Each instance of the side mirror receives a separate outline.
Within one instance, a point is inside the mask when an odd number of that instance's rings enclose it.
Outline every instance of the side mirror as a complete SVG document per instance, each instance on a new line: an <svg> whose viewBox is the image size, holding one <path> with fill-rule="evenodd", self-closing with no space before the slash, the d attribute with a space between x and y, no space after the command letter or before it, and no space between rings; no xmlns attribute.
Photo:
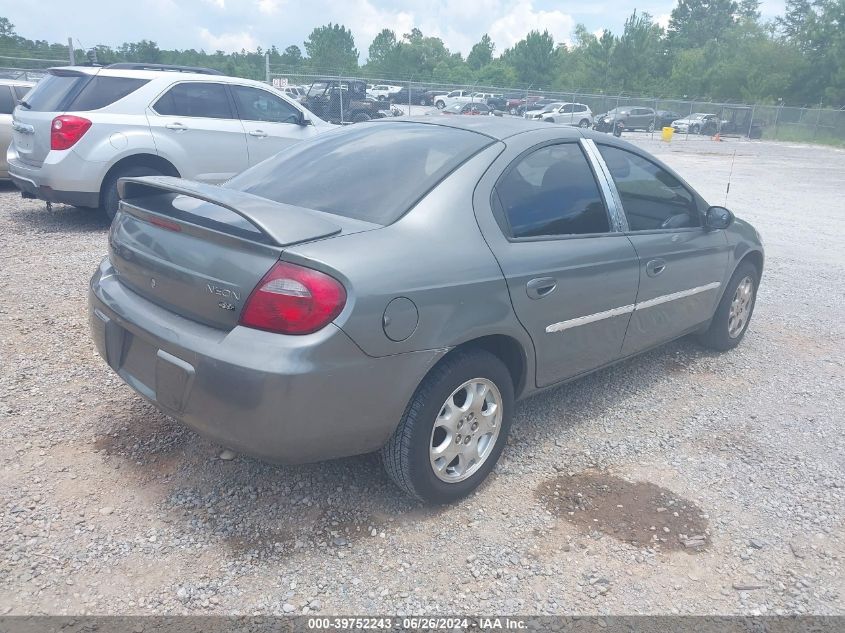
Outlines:
<svg viewBox="0 0 845 633"><path fill-rule="evenodd" d="M720 206L710 206L705 213L705 226L710 229L715 230L720 230L728 228L733 221L735 216L731 211L724 207Z"/></svg>
<svg viewBox="0 0 845 633"><path fill-rule="evenodd" d="M313 125L313 121L304 113L301 113L299 119L298 124L302 126L306 126Z"/></svg>

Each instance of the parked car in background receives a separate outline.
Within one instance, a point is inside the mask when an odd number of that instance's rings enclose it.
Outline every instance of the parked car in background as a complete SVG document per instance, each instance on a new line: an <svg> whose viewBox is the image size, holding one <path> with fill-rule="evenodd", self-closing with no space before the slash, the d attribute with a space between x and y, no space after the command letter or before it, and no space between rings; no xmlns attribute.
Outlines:
<svg viewBox="0 0 845 633"><path fill-rule="evenodd" d="M445 96L450 92L448 90L436 89L434 90L429 90L425 91L424 96L422 101L421 99L421 105L434 105L438 97Z"/></svg>
<svg viewBox="0 0 845 633"><path fill-rule="evenodd" d="M683 115L676 112L664 110L656 110L657 120L657 126L660 128L666 127L670 127L675 120L680 119Z"/></svg>
<svg viewBox="0 0 845 633"><path fill-rule="evenodd" d="M508 103L509 99L505 95L499 94L493 94L487 99L486 103L491 109L506 112L508 111Z"/></svg>
<svg viewBox="0 0 845 633"><path fill-rule="evenodd" d="M540 109L536 109L528 110L523 114L523 118L530 120L542 120L546 115L550 115L563 106L563 103L555 101L547 104Z"/></svg>
<svg viewBox="0 0 845 633"><path fill-rule="evenodd" d="M388 100L392 103L395 103L401 105L409 105L409 103L415 105L427 105L427 91L421 87L410 87L410 91L408 87L403 87L398 91L390 95Z"/></svg>
<svg viewBox="0 0 845 633"><path fill-rule="evenodd" d="M466 103L475 100L473 96L476 92L467 90L453 90L445 95L441 95L435 98L434 104L439 110L455 103Z"/></svg>
<svg viewBox="0 0 845 633"><path fill-rule="evenodd" d="M537 111L526 113L526 117L529 117L547 122L569 125L573 125L585 128L590 128L593 123L593 114L587 105L578 103L562 103L558 102L547 106L539 114Z"/></svg>
<svg viewBox="0 0 845 633"><path fill-rule="evenodd" d="M362 80L338 78L327 78L314 81L309 88L303 105L321 119L335 124L356 123L376 118L382 118L390 115L390 107L389 103L366 94L366 85Z"/></svg>
<svg viewBox="0 0 845 633"><path fill-rule="evenodd" d="M492 112L488 105L482 102L477 102L473 103L459 103L453 104L445 108L440 112L444 115L490 115Z"/></svg>
<svg viewBox="0 0 845 633"><path fill-rule="evenodd" d="M222 182L288 147L332 128L281 92L261 82L226 76L214 70L171 66L121 63L105 67L87 66L52 68L13 112L13 136L7 154L9 176L26 197L84 207L101 207L112 217L118 206L117 182L121 177L152 175L182 176L205 182Z"/></svg>
<svg viewBox="0 0 845 633"><path fill-rule="evenodd" d="M446 503L469 495L490 474L507 443L516 401L688 334L697 334L704 345L723 352L739 345L747 331L763 269L763 248L756 230L723 207L711 206L668 166L635 145L587 130L500 118L451 116L414 120L381 120L343 128L295 146L218 187L170 177L124 179L120 185L122 203L108 238L108 255L95 270L89 289L89 321L96 348L112 371L160 410L229 448L279 462L307 462L381 450L388 476L407 494L430 503ZM116 389L111 381L99 381L101 390Z"/></svg>
<svg viewBox="0 0 845 633"><path fill-rule="evenodd" d="M532 104L542 97L535 95L510 95L506 101L506 111L513 115L522 115L524 112L524 106Z"/></svg>
<svg viewBox="0 0 845 633"><path fill-rule="evenodd" d="M13 110L36 83L23 81L8 79L0 79L0 150L4 150L9 147L12 138ZM5 180L9 178L6 153L4 152L0 157L0 179Z"/></svg>
<svg viewBox="0 0 845 633"><path fill-rule="evenodd" d="M304 87L298 86L288 86L281 89L282 92L289 97L297 101L303 101L307 95L307 91Z"/></svg>
<svg viewBox="0 0 845 633"><path fill-rule="evenodd" d="M376 84L370 89L365 90L367 94L379 100L389 100L390 96L399 92L402 88L402 86L386 84Z"/></svg>
<svg viewBox="0 0 845 633"><path fill-rule="evenodd" d="M673 129L679 133L702 134L712 135L717 132L719 125L719 120L716 114L702 113L695 113L687 117L675 120L672 124Z"/></svg>
<svg viewBox="0 0 845 633"><path fill-rule="evenodd" d="M517 114L524 117L526 113L536 112L540 112L548 106L554 103L563 103L552 99L542 98L544 99L538 99L530 103L527 103L518 107Z"/></svg>
<svg viewBox="0 0 845 633"><path fill-rule="evenodd" d="M654 131L657 124L657 116L654 109L645 107L627 106L622 106L613 109L600 116L601 122L612 127L621 125L622 129L627 130L644 130L650 132Z"/></svg>

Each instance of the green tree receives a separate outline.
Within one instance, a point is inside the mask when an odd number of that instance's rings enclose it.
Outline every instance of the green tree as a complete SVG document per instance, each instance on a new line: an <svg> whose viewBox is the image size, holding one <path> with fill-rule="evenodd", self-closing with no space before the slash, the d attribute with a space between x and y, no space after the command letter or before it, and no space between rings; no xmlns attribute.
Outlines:
<svg viewBox="0 0 845 633"><path fill-rule="evenodd" d="M383 29L374 39L368 50L368 64L375 69L386 69L390 64L394 62L398 44L394 31L387 29Z"/></svg>
<svg viewBox="0 0 845 633"><path fill-rule="evenodd" d="M315 70L322 71L335 71L346 72L357 70L359 54L352 33L342 25L329 23L328 25L315 28L304 43L311 67Z"/></svg>
<svg viewBox="0 0 845 633"><path fill-rule="evenodd" d="M733 0L679 0L678 4L671 13L668 30L669 40L673 49L678 50L700 47L713 40L719 40L734 23L734 16L738 10L738 4Z"/></svg>
<svg viewBox="0 0 845 633"><path fill-rule="evenodd" d="M297 69L303 64L303 57L301 49L296 45L289 45L279 57L281 64L286 67Z"/></svg>
<svg viewBox="0 0 845 633"><path fill-rule="evenodd" d="M502 56L504 62L511 66L523 84L532 86L537 89L551 84L551 72L554 66L555 58L555 47L553 38L546 30L542 33L535 30L528 33L526 37L504 52Z"/></svg>
<svg viewBox="0 0 845 633"><path fill-rule="evenodd" d="M489 35L485 33L479 42L474 45L467 57L466 62L471 69L476 71L491 63L495 49L495 45Z"/></svg>

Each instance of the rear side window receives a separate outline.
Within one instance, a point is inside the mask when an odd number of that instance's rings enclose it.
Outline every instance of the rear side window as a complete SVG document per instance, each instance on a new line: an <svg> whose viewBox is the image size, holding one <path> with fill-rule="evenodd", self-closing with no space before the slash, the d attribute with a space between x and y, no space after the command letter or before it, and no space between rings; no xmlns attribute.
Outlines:
<svg viewBox="0 0 845 633"><path fill-rule="evenodd" d="M516 160L497 184L497 192L513 237L557 236L602 233L610 232L607 212L592 171L579 145L574 142L556 145L546 146Z"/></svg>
<svg viewBox="0 0 845 633"><path fill-rule="evenodd" d="M88 81L66 109L77 111L88 111L103 108L127 96L149 82L148 80L133 78L109 76L96 76Z"/></svg>
<svg viewBox="0 0 845 633"><path fill-rule="evenodd" d="M10 114L13 112L16 102L9 86L0 85L0 114Z"/></svg>
<svg viewBox="0 0 845 633"><path fill-rule="evenodd" d="M62 104L67 102L69 97L76 92L80 85L89 79L89 75L79 74L58 75L50 73L39 81L26 100L30 110L47 112L64 111Z"/></svg>
<svg viewBox="0 0 845 633"><path fill-rule="evenodd" d="M473 132L435 125L402 122L398 123L361 123L321 135L310 141L298 144L235 177L226 186L275 201L384 225L390 224L400 217L447 175L477 152L493 142L491 138Z"/></svg>
<svg viewBox="0 0 845 633"><path fill-rule="evenodd" d="M225 87L221 84L206 82L186 82L175 85L154 104L153 108L157 113L164 115L225 119L234 118L230 106Z"/></svg>

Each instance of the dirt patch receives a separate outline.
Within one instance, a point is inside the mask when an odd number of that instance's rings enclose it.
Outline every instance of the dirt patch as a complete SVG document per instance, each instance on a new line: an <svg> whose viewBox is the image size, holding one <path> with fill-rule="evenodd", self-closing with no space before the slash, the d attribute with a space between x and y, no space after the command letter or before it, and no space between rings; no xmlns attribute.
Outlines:
<svg viewBox="0 0 845 633"><path fill-rule="evenodd" d="M640 547L658 547L665 550L701 551L709 544L708 523L697 506L669 490L648 482L632 482L597 471L589 471L570 476L562 475L543 483L537 490L537 496L551 512L582 529L592 532L596 531Z"/></svg>

